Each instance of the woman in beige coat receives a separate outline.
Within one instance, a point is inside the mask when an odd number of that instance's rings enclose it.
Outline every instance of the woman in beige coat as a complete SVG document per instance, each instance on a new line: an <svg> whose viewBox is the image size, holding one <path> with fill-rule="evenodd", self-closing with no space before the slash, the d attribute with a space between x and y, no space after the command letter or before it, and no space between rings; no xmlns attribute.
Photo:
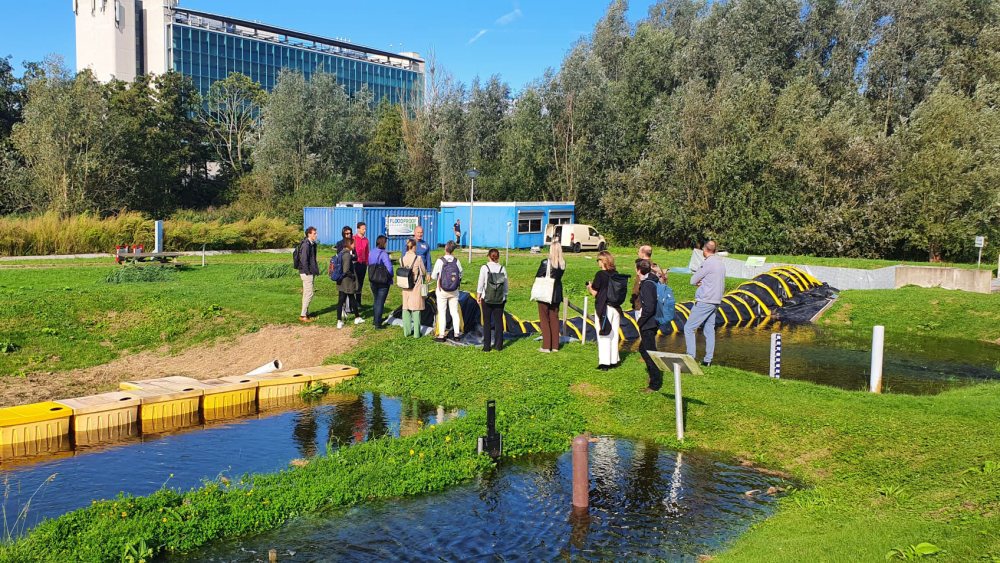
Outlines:
<svg viewBox="0 0 1000 563"><path fill-rule="evenodd" d="M408 239L406 245L406 251L400 260L401 267L410 269L412 273L411 279L414 284L413 289L401 289L402 303L402 316L404 337L412 336L418 338L421 334L421 313L425 307L425 298L422 294L423 281L427 274L425 263L415 252L416 243L414 239Z"/></svg>

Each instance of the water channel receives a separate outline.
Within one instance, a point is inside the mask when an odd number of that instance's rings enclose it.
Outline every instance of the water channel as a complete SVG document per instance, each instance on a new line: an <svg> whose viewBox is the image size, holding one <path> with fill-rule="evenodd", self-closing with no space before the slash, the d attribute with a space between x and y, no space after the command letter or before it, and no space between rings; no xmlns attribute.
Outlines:
<svg viewBox="0 0 1000 563"><path fill-rule="evenodd" d="M276 549L279 561L334 561L547 560L569 558L630 561L652 559L693 561L700 555L716 551L775 510L779 490L789 484L780 478L703 456L660 449L655 444L603 437L591 446L591 505L588 517L575 517L571 508L571 454L541 456L502 465L494 473L437 494L377 502L292 521L279 530L249 538L214 543L196 552L168 558L172 561L252 562L267 561L269 550Z"/></svg>
<svg viewBox="0 0 1000 563"><path fill-rule="evenodd" d="M815 325L773 324L769 326L718 329L714 363L767 375L769 368L770 334L780 331L783 340L781 377L808 381L850 390L867 389L870 372L871 336L867 334L850 335L842 331L834 332ZM908 335L904 339L891 336L887 337L883 371L884 388L888 392L914 394L934 394L946 389L979 381L1000 379L1000 346L990 343L936 337ZM660 351L684 353L684 335L671 335L657 339ZM704 352L704 342L700 333L698 337L699 357Z"/></svg>
<svg viewBox="0 0 1000 563"><path fill-rule="evenodd" d="M226 422L189 428L170 434L144 435L129 441L57 454L0 463L0 478L5 488L5 505L8 527L13 526L18 514L30 499L30 505L25 518L18 524L18 533L32 527L43 518L51 518L90 504L92 500L113 498L120 492L136 495L148 495L163 486L185 490L222 475L231 478L247 473L272 472L288 467L290 460L326 453L328 445L335 447L386 435L398 437L416 433L422 424L442 423L462 413L415 401L404 401L375 394L349 395L332 393L319 400L288 410L270 412Z"/></svg>

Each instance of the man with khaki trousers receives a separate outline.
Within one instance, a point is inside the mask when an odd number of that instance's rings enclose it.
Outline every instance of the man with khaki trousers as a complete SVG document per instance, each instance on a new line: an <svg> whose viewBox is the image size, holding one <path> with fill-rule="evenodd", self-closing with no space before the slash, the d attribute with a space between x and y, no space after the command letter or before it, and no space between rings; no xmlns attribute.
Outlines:
<svg viewBox="0 0 1000 563"><path fill-rule="evenodd" d="M319 272L317 260L317 229L311 226L304 231L306 235L299 246L296 264L303 286L302 306L299 320L304 323L313 322L308 313L308 307L314 295L314 281Z"/></svg>

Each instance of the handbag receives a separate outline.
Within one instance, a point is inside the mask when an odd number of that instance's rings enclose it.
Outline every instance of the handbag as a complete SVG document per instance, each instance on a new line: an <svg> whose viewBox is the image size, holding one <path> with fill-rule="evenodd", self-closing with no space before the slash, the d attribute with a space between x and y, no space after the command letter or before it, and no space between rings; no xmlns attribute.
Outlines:
<svg viewBox="0 0 1000 563"><path fill-rule="evenodd" d="M551 305L554 295L555 285L555 279L551 278L551 264L546 260L546 272L545 277L536 277L531 288L531 295L530 300Z"/></svg>
<svg viewBox="0 0 1000 563"><path fill-rule="evenodd" d="M408 268L404 266L401 258L400 265L396 272L396 285L402 289L409 290L413 289L415 286L414 266L416 265L416 261L420 257L416 257Z"/></svg>

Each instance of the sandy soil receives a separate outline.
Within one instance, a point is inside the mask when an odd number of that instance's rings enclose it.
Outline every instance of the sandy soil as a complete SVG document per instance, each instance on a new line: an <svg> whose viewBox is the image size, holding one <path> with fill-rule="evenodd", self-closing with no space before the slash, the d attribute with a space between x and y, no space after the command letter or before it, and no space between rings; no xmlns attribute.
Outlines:
<svg viewBox="0 0 1000 563"><path fill-rule="evenodd" d="M255 333L243 335L235 339L206 346L189 348L173 355L164 350L144 352L123 357L106 364L89 368L61 372L32 374L25 378L0 378L0 406L10 406L27 403L73 397L115 390L121 380L146 379L171 375L184 375L200 379L245 373L273 359L280 359L285 369L320 365L327 356L347 352L356 342L348 329L338 330L330 327L270 325Z"/></svg>

